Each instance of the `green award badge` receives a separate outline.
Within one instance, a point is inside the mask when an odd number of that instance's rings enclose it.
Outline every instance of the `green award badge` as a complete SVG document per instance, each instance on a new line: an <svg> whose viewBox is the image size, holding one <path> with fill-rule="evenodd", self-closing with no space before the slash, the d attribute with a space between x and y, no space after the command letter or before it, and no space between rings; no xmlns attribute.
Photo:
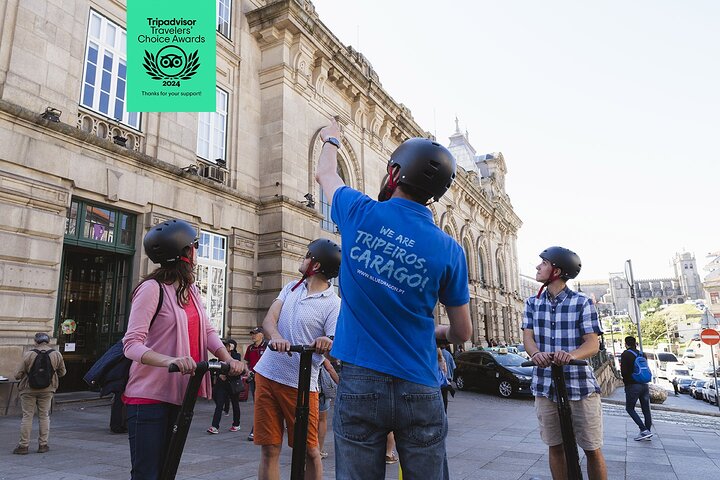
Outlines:
<svg viewBox="0 0 720 480"><path fill-rule="evenodd" d="M138 0L128 0L127 15L127 41L128 69L127 73L128 111L161 111L216 112L216 41L215 30L216 2L183 0L154 0L150 2Z"/></svg>

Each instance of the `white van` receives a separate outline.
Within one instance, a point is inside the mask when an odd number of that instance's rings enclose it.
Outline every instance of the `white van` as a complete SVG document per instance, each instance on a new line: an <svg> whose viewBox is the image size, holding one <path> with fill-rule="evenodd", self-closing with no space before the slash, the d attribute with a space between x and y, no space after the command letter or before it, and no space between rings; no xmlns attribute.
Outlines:
<svg viewBox="0 0 720 480"><path fill-rule="evenodd" d="M665 352L659 352L655 353L651 352L647 352L646 357L651 370L656 377L670 379L667 372L668 368L674 368L678 367L686 369L686 367L674 354Z"/></svg>

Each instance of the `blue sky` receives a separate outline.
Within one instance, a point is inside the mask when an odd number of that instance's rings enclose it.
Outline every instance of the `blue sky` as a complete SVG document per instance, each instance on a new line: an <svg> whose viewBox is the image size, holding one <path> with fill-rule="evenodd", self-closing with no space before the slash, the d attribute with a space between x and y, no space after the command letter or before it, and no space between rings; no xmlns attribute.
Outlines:
<svg viewBox="0 0 720 480"><path fill-rule="evenodd" d="M533 274L539 250L556 243L576 250L584 262L580 280L607 278L607 272L622 271L625 259L632 258L636 278L671 276L670 260L675 252L688 251L696 255L700 269L707 263L706 254L720 249L720 230L717 200L720 183L720 24L720 2L643 0L594 2L505 0L501 1L314 0L320 18L344 44L359 49L374 66L386 91L396 100L410 108L416 121L445 144L455 127L455 115L478 152L502 151L510 170L505 184L516 211L524 223L517 239L521 273Z"/></svg>

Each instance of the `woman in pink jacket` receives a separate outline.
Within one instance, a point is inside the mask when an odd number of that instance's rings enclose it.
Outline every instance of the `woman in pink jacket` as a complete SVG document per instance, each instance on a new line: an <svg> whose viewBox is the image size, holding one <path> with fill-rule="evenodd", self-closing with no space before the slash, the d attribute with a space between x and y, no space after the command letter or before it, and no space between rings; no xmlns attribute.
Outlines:
<svg viewBox="0 0 720 480"><path fill-rule="evenodd" d="M182 220L169 220L152 228L145 237L143 244L149 259L161 266L148 274L134 290L127 331L123 339L125 356L133 361L123 399L126 405L132 466L131 480L157 480L163 463L169 438L168 431L178 413L189 379L196 367L196 362L208 359L208 351L231 366L230 374L239 375L246 370L245 362L233 360L209 321L195 285L194 270L198 246L196 231L190 224ZM210 379L206 377L201 385L199 396L211 398ZM169 364L176 364L183 375L168 372Z"/></svg>

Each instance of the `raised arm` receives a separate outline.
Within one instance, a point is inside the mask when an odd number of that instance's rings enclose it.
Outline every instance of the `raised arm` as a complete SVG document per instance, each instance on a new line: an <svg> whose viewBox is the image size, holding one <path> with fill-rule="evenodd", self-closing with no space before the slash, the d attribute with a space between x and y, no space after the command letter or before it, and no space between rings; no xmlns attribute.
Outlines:
<svg viewBox="0 0 720 480"><path fill-rule="evenodd" d="M339 141L341 137L340 129L335 119L331 118L329 125L320 130L320 136L323 144L315 176L316 181L320 184L327 199L331 204L335 191L345 184L337 172L337 157L338 147L327 141L330 137Z"/></svg>

